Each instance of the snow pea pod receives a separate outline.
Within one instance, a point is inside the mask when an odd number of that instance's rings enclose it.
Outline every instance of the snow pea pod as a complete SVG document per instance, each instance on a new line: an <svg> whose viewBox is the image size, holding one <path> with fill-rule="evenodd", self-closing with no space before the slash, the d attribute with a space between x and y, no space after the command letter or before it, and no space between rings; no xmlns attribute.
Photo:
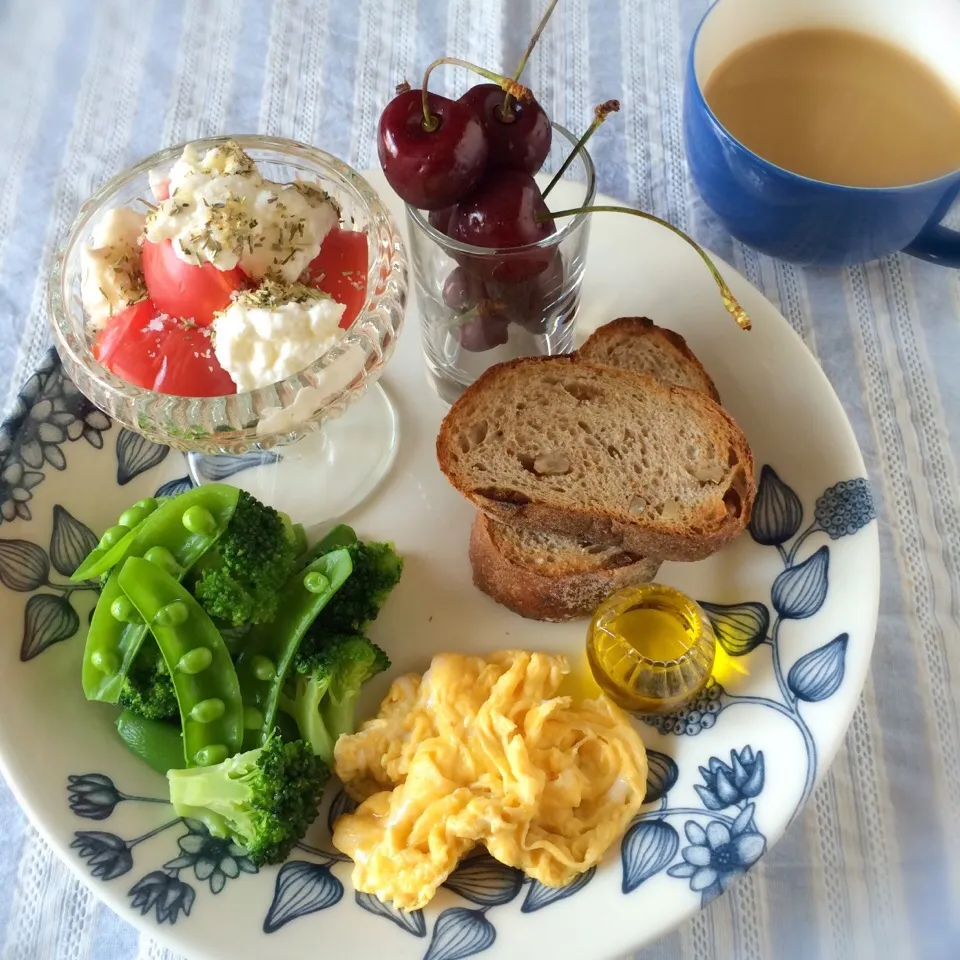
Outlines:
<svg viewBox="0 0 960 960"><path fill-rule="evenodd" d="M146 718L125 709L119 716L116 722L116 727L121 740L130 751L157 772L164 774L171 769L182 769L186 767L183 740L180 729L171 724Z"/></svg>
<svg viewBox="0 0 960 960"><path fill-rule="evenodd" d="M299 556L296 562L296 569L301 570L305 568L318 558L334 550L349 546L358 540L356 533L348 524L338 524L329 530L315 545Z"/></svg>
<svg viewBox="0 0 960 960"><path fill-rule="evenodd" d="M287 672L305 633L324 607L352 573L352 562L348 551L341 549L325 554L291 576L282 589L278 616L273 622L256 626L251 630L236 666L244 707L244 750L253 749L264 744L273 732L279 695Z"/></svg>
<svg viewBox="0 0 960 960"><path fill-rule="evenodd" d="M160 506L134 530L124 558L145 556L164 566L168 573L179 579L214 545L230 521L239 495L239 489L225 485L213 484L196 488ZM116 703L123 683L148 629L123 605L123 593L117 579L122 564L114 567L101 592L86 639L82 671L82 686L87 699Z"/></svg>
<svg viewBox="0 0 960 960"><path fill-rule="evenodd" d="M171 675L180 710L186 766L204 766L219 763L238 752L243 739L243 707L237 675L228 651L216 626L192 595L173 577L159 566L145 559L130 556L117 575L120 587L155 637Z"/></svg>
<svg viewBox="0 0 960 960"><path fill-rule="evenodd" d="M160 503L156 498L145 498L123 512L118 519L117 524L107 529L96 546L90 552L70 577L73 582L80 582L95 577L112 568L133 541L139 529Z"/></svg>
<svg viewBox="0 0 960 960"><path fill-rule="evenodd" d="M119 564L128 556L142 556L149 547L159 545L173 551L187 547L190 537L208 537L203 530L191 530L181 522L188 511L198 507L212 514L221 533L232 516L239 497L239 489L225 484L209 484L194 488L176 497L160 502L150 498L140 501L121 515L120 522L105 533L99 543L70 578L76 582L101 575ZM133 529L123 523L125 519L134 524Z"/></svg>

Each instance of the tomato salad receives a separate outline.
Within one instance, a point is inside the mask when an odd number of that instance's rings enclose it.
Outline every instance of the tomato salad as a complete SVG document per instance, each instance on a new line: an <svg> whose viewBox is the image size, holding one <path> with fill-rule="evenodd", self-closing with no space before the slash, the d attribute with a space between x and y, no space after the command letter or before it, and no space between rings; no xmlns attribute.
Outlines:
<svg viewBox="0 0 960 960"><path fill-rule="evenodd" d="M272 384L306 367L324 353L358 316L365 302L368 255L367 234L340 226L340 209L320 187L300 181L289 184L274 183L260 176L253 160L231 141L204 154L189 144L166 180L150 175L155 202L144 215L129 207L107 211L82 254L81 294L96 358L117 375L138 386L180 396L221 396Z"/></svg>

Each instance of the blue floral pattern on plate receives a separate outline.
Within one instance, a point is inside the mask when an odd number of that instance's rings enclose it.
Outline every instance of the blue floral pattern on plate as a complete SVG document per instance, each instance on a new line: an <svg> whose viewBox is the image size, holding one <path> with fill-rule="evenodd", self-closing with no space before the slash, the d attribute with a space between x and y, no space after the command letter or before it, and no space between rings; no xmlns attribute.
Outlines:
<svg viewBox="0 0 960 960"><path fill-rule="evenodd" d="M805 746L806 771L794 815L808 799L819 771L816 742L804 716L804 706L830 699L843 684L849 635L841 632L785 666L779 636L784 622L812 618L828 598L831 554L829 542L801 557L806 541L820 533L832 542L855 534L876 516L867 480L858 477L833 484L818 497L806 528L802 500L769 464L763 466L749 531L756 544L776 549L783 567L770 583L768 603L754 598L734 604L701 601L725 654L732 658L771 657L777 693L768 697L734 693L713 680L690 706L671 717L641 718L665 737L694 737L716 725L727 711L744 703L776 712L797 728ZM668 753L649 749L646 809L633 819L620 844L621 890L627 896L659 873L683 881L706 905L758 861L768 844L757 823L766 777L764 753L745 743L725 757L708 756L692 778ZM130 907L164 925L190 916L199 892L221 893L229 882L258 871L238 845L210 835L203 823L176 816L130 840L105 830L75 830L72 847L96 879L109 883L135 871L137 847L160 836L175 837L175 845L161 869L148 870L127 889ZM0 523L32 519L30 502L47 469L65 470L68 444L82 439L98 450L114 425L66 379L52 350L20 393L13 413L0 427ZM489 949L496 941L495 910L522 897L520 913L537 912L577 893L593 881L593 868L562 889L548 888L481 852L463 861L443 886L469 905L444 908L430 924L424 911L403 912L366 894L355 893L352 903L426 943L423 960L461 960ZM0 537L0 584L26 595L20 658L28 662L53 645L75 636L94 603L97 584L67 581L97 539L93 530L59 503L54 505L49 543ZM276 871L272 898L261 927L268 935L297 920L344 902L344 881L336 874L348 865L342 853L303 842L297 855ZM125 794L106 773L85 773L68 777L67 802L75 816L98 823L110 819L120 804L167 804L166 799ZM116 483L122 486L163 463L170 451L123 429L115 430ZM260 454L211 465L219 479L263 463ZM693 788L701 806L672 805L669 797L681 778ZM192 480L185 475L158 485L156 495L174 495L190 488ZM342 790L332 799L327 826L354 805Z"/></svg>
<svg viewBox="0 0 960 960"><path fill-rule="evenodd" d="M32 491L44 480L44 465L62 471L67 466L64 445L83 439L98 450L104 446L103 434L113 426L108 416L93 405L64 374L56 350L50 348L34 373L19 392L12 411L0 426L0 522L31 518L29 503L33 495Z"/></svg>
<svg viewBox="0 0 960 960"><path fill-rule="evenodd" d="M212 836L202 822L182 817L175 817L129 841L105 830L76 830L71 846L87 864L93 878L105 881L112 881L134 870L134 848L178 826L187 830L176 838L179 855L164 863L162 870L154 870L141 877L128 891L132 907L145 915L153 911L158 923L176 923L181 914L189 915L196 897L196 889L179 875L191 872L197 881L208 884L211 894L220 894L229 880L258 871L243 849L229 840ZM127 795L117 789L110 777L99 773L69 776L67 788L70 809L79 817L101 821L111 817L121 802L143 803L168 805L168 799Z"/></svg>

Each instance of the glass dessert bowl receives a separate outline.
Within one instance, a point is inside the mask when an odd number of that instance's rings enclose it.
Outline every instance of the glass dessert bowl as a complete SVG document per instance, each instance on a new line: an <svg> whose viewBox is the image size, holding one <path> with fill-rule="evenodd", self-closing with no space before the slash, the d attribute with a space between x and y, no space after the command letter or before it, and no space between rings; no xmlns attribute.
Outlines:
<svg viewBox="0 0 960 960"><path fill-rule="evenodd" d="M48 291L49 316L56 347L67 374L90 400L120 424L154 442L187 452L193 482L223 481L228 476L266 502L314 522L334 519L349 511L369 495L390 468L398 442L397 417L392 404L378 381L394 349L403 321L408 286L406 254L395 222L371 186L346 164L319 149L281 138L252 135L201 139L192 143L201 153L234 142L254 161L262 177L285 184L300 181L321 187L340 208L340 225L367 235L367 265L363 306L339 339L303 369L272 384L226 396L194 397L171 395L135 385L111 371L93 355L93 337L81 297L83 249L91 242L97 225L111 209L152 207L151 178L166 177L183 153L184 144L162 150L115 176L82 206L54 263Z"/></svg>

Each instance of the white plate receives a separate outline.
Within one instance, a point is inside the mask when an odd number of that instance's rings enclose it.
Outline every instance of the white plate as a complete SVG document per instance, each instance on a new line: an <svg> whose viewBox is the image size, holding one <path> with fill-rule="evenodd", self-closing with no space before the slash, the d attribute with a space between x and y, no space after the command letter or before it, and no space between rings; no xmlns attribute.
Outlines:
<svg viewBox="0 0 960 960"><path fill-rule="evenodd" d="M622 314L645 315L682 333L714 379L725 403L746 431L763 474L752 533L706 562L663 565L659 578L713 605L723 642L738 657L728 657L720 681L682 718L639 727L651 752L652 801L598 869L563 891L550 891L487 859L467 863L424 912L402 916L352 891L349 865L331 851L325 810L309 837L314 850L296 850L288 863L256 874L236 851L177 819L164 801L165 781L127 753L112 732L113 708L84 701L80 687L81 639L94 596L62 586L84 550L124 506L187 474L183 458L112 425L65 384L53 356L25 386L18 409L0 432L0 620L8 625L0 670L0 754L5 775L31 819L75 873L124 918L192 958L303 957L334 944L357 955L431 960L532 955L588 960L618 956L668 931L728 884L777 840L828 765L854 712L868 667L880 594L878 537L861 455L839 402L815 361L773 306L728 266L722 269L755 323L752 333L741 332L725 313L711 278L688 246L660 228L627 216L599 215L593 221L581 319L584 330ZM447 484L434 463L434 438L445 408L427 387L413 309L384 383L399 411L402 442L393 471L369 504L350 518L362 536L394 540L407 561L402 581L370 635L390 652L395 667L372 683L363 709L372 711L393 675L424 668L434 651L486 651L509 646L565 652L582 664L585 624L547 625L521 620L473 589L465 550L472 510ZM380 174L369 175L376 188L389 195Z"/></svg>

